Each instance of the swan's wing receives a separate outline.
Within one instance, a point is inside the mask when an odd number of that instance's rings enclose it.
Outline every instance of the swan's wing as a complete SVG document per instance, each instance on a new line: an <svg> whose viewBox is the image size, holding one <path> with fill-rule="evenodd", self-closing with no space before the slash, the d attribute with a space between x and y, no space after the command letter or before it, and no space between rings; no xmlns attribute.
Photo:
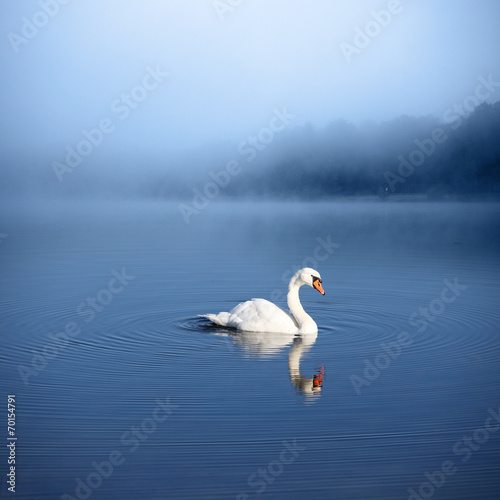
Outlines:
<svg viewBox="0 0 500 500"><path fill-rule="evenodd" d="M243 331L258 332L272 332L297 333L298 329L297 325L292 317L286 312L271 302L264 299L254 299L238 304L229 314L228 325Z"/></svg>
<svg viewBox="0 0 500 500"><path fill-rule="evenodd" d="M297 333L298 327L293 317L287 312L283 310L271 302L264 299L253 299L239 304L229 312L221 312L217 314L206 314L201 316L221 326L231 327L242 331L255 332Z"/></svg>

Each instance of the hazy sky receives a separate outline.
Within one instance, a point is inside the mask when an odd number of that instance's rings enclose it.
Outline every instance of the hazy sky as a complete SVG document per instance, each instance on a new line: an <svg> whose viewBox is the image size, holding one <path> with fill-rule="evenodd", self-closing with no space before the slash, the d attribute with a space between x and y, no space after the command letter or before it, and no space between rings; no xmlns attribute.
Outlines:
<svg viewBox="0 0 500 500"><path fill-rule="evenodd" d="M357 123L367 120L386 120L402 114L441 116L448 108L474 94L480 76L500 82L500 2L496 0L372 0L63 0L23 0L0 3L1 62L2 150L22 148L63 157L64 148L82 139L82 130L100 126L106 130L100 149L107 150L159 152L200 146L214 140L240 140L268 125L275 108L294 114L293 124L311 123L320 126L339 117ZM500 99L500 86L491 87L489 101ZM370 32L367 39L360 31Z"/></svg>

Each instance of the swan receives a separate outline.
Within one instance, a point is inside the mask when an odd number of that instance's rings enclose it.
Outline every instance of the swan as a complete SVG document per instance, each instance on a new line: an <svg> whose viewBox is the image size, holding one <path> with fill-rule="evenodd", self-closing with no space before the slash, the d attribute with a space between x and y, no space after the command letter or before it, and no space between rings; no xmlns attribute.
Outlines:
<svg viewBox="0 0 500 500"><path fill-rule="evenodd" d="M241 331L304 334L318 333L317 323L304 311L299 299L299 290L301 286L308 285L318 290L321 294L325 295L320 274L312 268L302 268L291 278L288 288L287 303L291 312L287 312L268 300L257 298L239 304L229 312L221 312L217 314L210 314L200 315L221 326L235 328Z"/></svg>

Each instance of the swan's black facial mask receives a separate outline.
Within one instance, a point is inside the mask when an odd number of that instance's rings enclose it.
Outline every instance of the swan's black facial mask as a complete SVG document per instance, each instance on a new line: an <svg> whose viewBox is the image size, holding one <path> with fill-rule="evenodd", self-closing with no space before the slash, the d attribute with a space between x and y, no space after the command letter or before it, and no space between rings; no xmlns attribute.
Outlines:
<svg viewBox="0 0 500 500"><path fill-rule="evenodd" d="M323 295L325 295L325 292L322 286L322 281L320 278L313 276L312 277L313 283L313 287L317 290Z"/></svg>

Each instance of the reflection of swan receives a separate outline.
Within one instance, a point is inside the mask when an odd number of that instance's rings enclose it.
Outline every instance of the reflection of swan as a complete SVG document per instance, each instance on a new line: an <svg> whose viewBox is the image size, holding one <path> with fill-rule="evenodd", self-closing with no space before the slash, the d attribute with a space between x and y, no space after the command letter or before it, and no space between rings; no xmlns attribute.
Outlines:
<svg viewBox="0 0 500 500"><path fill-rule="evenodd" d="M230 336L235 343L234 345L242 349L245 354L251 356L255 356L263 359L277 357L288 347L293 344L289 349L288 358L288 368L290 380L299 393L308 396L316 396L321 395L323 380L324 382L324 369L320 368L319 373L310 378L303 376L300 369L300 362L302 357L313 345L317 338L317 334L301 334L293 336L287 334L267 332L235 332L231 334L220 332L213 332L218 335Z"/></svg>
<svg viewBox="0 0 500 500"><path fill-rule="evenodd" d="M318 290L321 294L325 294L322 285L322 281L319 273L312 268L303 268L294 275L289 283L287 301L291 313L286 312L271 302L264 299L254 299L239 304L229 312L221 312L217 314L202 315L220 326L232 327L242 331L259 332L294 333L317 333L318 329L316 323L304 310L299 299L299 288L306 284Z"/></svg>
<svg viewBox="0 0 500 500"><path fill-rule="evenodd" d="M293 336L289 334L262 332L237 332L231 336L237 342L237 346L241 348L246 354L263 358L270 358L279 356L281 352L292 344L294 340Z"/></svg>
<svg viewBox="0 0 500 500"><path fill-rule="evenodd" d="M308 351L315 342L318 334L307 334L295 338L293 347L290 349L288 359L288 364L290 380L299 392L306 395L320 395L324 376L324 371L322 367L318 374L309 379L302 375L300 371L300 360L304 353Z"/></svg>

